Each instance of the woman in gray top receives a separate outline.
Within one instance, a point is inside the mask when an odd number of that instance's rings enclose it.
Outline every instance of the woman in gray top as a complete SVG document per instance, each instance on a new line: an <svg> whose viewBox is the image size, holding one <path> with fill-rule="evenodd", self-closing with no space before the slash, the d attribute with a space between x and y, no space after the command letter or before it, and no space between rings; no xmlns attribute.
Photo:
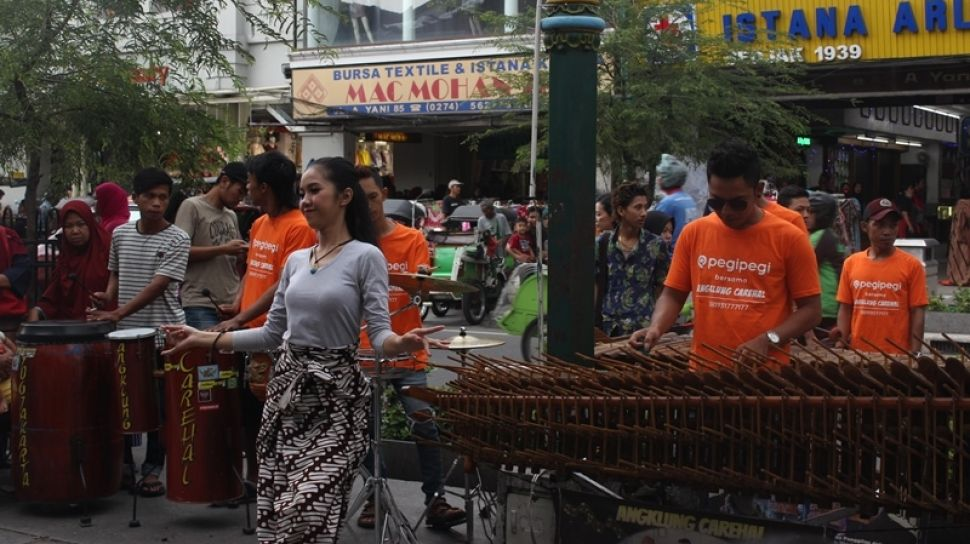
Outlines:
<svg viewBox="0 0 970 544"><path fill-rule="evenodd" d="M283 351L267 389L267 398L258 440L259 466L258 489L258 535L260 543L335 542L346 509L353 476L366 447L369 390L355 357L362 322L381 357L443 345L427 336L443 327L417 328L400 337L391 331L388 310L388 279L386 262L378 247L368 208L351 163L339 157L313 161L301 179L301 208L310 226L318 232L318 244L292 253L286 262L266 324L260 328L228 333L201 332L186 326L165 326L169 341L175 345L168 353L179 353L196 347L240 351L269 351L282 345Z"/></svg>

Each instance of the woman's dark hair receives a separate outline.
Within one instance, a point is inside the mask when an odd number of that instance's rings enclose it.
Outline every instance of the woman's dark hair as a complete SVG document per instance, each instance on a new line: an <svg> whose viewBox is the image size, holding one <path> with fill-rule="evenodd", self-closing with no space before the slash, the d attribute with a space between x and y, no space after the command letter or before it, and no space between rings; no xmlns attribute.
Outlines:
<svg viewBox="0 0 970 544"><path fill-rule="evenodd" d="M358 174L353 164L341 157L329 157L312 161L308 167L318 169L324 178L335 186L338 194L348 188L353 191L353 196L345 211L345 222L351 237L359 241L377 245L377 237L375 228L372 222L367 201L359 182Z"/></svg>
<svg viewBox="0 0 970 544"><path fill-rule="evenodd" d="M660 236L668 223L675 227L673 217L665 213L654 210L649 212L646 217L644 224L644 228L655 235Z"/></svg>
<svg viewBox="0 0 970 544"><path fill-rule="evenodd" d="M707 173L708 181L715 175L723 179L742 177L747 184L757 188L761 177L760 161L756 150L745 142L731 140L718 145L712 152L707 163Z"/></svg>
<svg viewBox="0 0 970 544"><path fill-rule="evenodd" d="M257 182L268 184L279 206L285 209L293 209L298 207L298 197L296 189L296 168L294 162L278 151L271 151L252 157L247 164L248 172L254 176Z"/></svg>
<svg viewBox="0 0 970 544"><path fill-rule="evenodd" d="M613 190L611 197L614 217L620 207L626 207L630 205L636 197L642 196L647 198L647 204L650 205L650 198L644 186L638 183L632 182L628 182L620 185Z"/></svg>
<svg viewBox="0 0 970 544"><path fill-rule="evenodd" d="M174 184L171 177L164 170L153 167L148 167L139 171L134 175L132 183L133 189L133 195L139 195L149 191L155 187L164 185L168 188L170 195Z"/></svg>
<svg viewBox="0 0 970 544"><path fill-rule="evenodd" d="M164 214L165 219L170 223L175 223L178 211L183 203L189 196L181 190L174 190L170 197L169 204Z"/></svg>
<svg viewBox="0 0 970 544"><path fill-rule="evenodd" d="M613 216L612 194L604 194L597 197L596 202L600 204L606 214Z"/></svg>

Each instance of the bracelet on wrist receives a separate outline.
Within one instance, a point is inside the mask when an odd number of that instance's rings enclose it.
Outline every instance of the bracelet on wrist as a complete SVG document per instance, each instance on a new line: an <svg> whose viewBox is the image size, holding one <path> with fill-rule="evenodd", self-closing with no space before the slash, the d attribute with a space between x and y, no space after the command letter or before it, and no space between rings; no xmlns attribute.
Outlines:
<svg viewBox="0 0 970 544"><path fill-rule="evenodd" d="M229 331L222 331L217 334L217 335L212 343L210 350L215 351L217 350L217 345L222 336L227 332Z"/></svg>

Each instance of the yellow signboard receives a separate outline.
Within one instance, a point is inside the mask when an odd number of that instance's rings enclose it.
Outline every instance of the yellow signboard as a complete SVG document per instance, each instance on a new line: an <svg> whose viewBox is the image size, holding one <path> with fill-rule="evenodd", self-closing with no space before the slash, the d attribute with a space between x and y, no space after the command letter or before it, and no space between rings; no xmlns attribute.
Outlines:
<svg viewBox="0 0 970 544"><path fill-rule="evenodd" d="M292 77L294 118L301 119L347 116L374 116L470 113L502 109L513 109L524 105L514 97L530 88L532 80L526 76L532 71L532 59L525 57L502 57L340 67L329 67L294 70ZM546 61L539 68L547 71Z"/></svg>
<svg viewBox="0 0 970 544"><path fill-rule="evenodd" d="M730 42L751 45L751 51L785 60L815 63L914 58L959 55L970 55L970 0L715 0L698 6L697 23L701 31L708 36L718 36Z"/></svg>

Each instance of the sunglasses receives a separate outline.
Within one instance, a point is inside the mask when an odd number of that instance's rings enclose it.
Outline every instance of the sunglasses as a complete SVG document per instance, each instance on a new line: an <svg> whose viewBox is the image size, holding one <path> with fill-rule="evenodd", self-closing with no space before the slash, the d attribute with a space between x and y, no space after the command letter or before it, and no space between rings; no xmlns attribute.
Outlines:
<svg viewBox="0 0 970 544"><path fill-rule="evenodd" d="M749 205L748 198L743 196L727 200L716 197L709 198L707 203L710 208L715 211L721 211L726 205L733 211L740 212L746 210Z"/></svg>

